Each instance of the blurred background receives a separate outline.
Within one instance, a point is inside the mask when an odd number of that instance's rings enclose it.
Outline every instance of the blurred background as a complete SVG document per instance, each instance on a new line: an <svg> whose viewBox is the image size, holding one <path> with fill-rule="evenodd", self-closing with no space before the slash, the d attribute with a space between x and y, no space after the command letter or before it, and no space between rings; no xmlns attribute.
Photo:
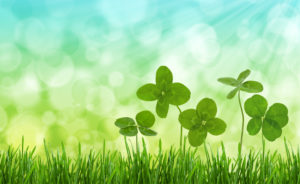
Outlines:
<svg viewBox="0 0 300 184"><path fill-rule="evenodd" d="M27 146L36 146L40 152L45 138L51 149L57 149L63 140L69 153L75 153L79 141L87 149L91 148L100 149L105 139L108 149L117 149L124 152L123 137L119 135L118 128L113 125L116 118L124 116L134 117L139 111L147 109L155 112L155 102L142 102L136 96L136 90L145 83L154 82L156 69L161 65L169 66L174 75L174 81L183 82L192 92L191 100L181 109L194 108L203 97L215 98L218 106L218 116L227 122L227 131L221 136L208 135L207 141L215 152L223 140L229 154L236 154L241 128L241 118L237 98L228 101L225 96L232 89L217 82L217 78L227 76L237 77L240 72L248 68L253 70L249 78L263 83L265 88L262 94L268 99L269 103L281 102L288 106L290 120L288 125L283 128L283 136L272 143L267 143L267 149L283 151L283 138L287 138L294 148L298 147L300 135L300 111L300 81L300 2L279 0L266 1L260 0L174 0L170 1L156 0L20 0L0 0L0 149L5 150L10 145L19 146L23 135ZM172 106L166 119L157 118L154 128L158 133L157 137L145 138L148 148L155 153L160 138L165 149L179 145L179 133L178 110ZM253 137L246 132L244 139L245 149L261 149L261 134ZM243 102L252 95L242 94Z"/></svg>

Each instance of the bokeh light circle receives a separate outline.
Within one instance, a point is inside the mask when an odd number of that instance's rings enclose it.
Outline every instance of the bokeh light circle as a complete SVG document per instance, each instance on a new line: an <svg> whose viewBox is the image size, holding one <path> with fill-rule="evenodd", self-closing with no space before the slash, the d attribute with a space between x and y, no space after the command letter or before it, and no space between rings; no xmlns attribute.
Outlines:
<svg viewBox="0 0 300 184"><path fill-rule="evenodd" d="M300 81L300 64L299 60L300 56L299 49L300 51L300 46L293 48L284 54L283 59L284 64L285 64L290 71L294 74L298 76L298 81Z"/></svg>
<svg viewBox="0 0 300 184"><path fill-rule="evenodd" d="M296 83L300 81L296 78L291 76L285 76L287 77L283 77L280 81L275 84L277 85L272 87L273 89L271 93L272 93L272 98L280 100L280 103L289 104L295 103L295 101L299 101L299 100L295 98L298 96L297 89L298 86L299 88L299 82L298 84ZM282 98L284 97L289 97L287 98Z"/></svg>
<svg viewBox="0 0 300 184"><path fill-rule="evenodd" d="M187 32L186 37L186 46L187 50L191 53L195 60L204 65L209 65L213 63L219 54L220 52L220 46L217 40L217 37L215 32L213 28L205 24L197 24L189 29Z"/></svg>
<svg viewBox="0 0 300 184"><path fill-rule="evenodd" d="M93 144L94 142L94 137L91 132L90 130L86 129L81 129L77 131L76 131L74 135L75 135L75 136L79 141L80 142L86 144Z"/></svg>
<svg viewBox="0 0 300 184"><path fill-rule="evenodd" d="M54 108L58 110L63 111L67 109L73 108L73 106L72 89L71 83L69 83L60 87L54 87L49 89L49 97L50 102L53 107ZM63 123L65 122L61 122L59 123Z"/></svg>
<svg viewBox="0 0 300 184"><path fill-rule="evenodd" d="M161 39L162 33L161 25L157 24L151 25L153 24L147 26L143 26L143 29L141 29L136 33L135 31L134 34L135 36L139 42L145 46L153 46L155 44L159 43L160 39Z"/></svg>
<svg viewBox="0 0 300 184"><path fill-rule="evenodd" d="M74 104L80 105L81 106L86 107L87 103L86 99L87 99L89 89L92 89L96 87L97 85L95 81L91 79L85 78L81 79L79 79L75 81L72 85L72 95Z"/></svg>
<svg viewBox="0 0 300 184"><path fill-rule="evenodd" d="M57 119L57 118L54 112L50 111L47 111L43 113L42 119L43 123L47 124L48 125L53 124Z"/></svg>
<svg viewBox="0 0 300 184"><path fill-rule="evenodd" d="M18 104L19 106L26 107L31 107L35 105L39 102L40 98L40 87L41 89L39 82L37 78L34 74L30 73L26 73L28 74L24 74L20 79L15 85L11 86L11 94L14 100L15 104Z"/></svg>
<svg viewBox="0 0 300 184"><path fill-rule="evenodd" d="M300 43L300 17L296 17L298 18L290 19L287 23L287 24L283 33L284 38L286 39L289 44L293 46L296 45L298 46Z"/></svg>
<svg viewBox="0 0 300 184"><path fill-rule="evenodd" d="M22 56L19 50L18 49L14 44L10 43L1 43L0 46L0 71L3 72L11 72L17 69L21 62Z"/></svg>
<svg viewBox="0 0 300 184"><path fill-rule="evenodd" d="M83 40L85 43L86 47L93 47L102 46L108 43L109 35L111 32L110 27L106 22L103 17L97 16L93 17L89 17L83 24L83 29L82 33L80 32Z"/></svg>
<svg viewBox="0 0 300 184"><path fill-rule="evenodd" d="M20 145L22 140L22 136L24 136L26 146L27 145L34 146L38 146L42 144L43 140L43 136L39 136L43 134L44 130L41 125L42 125L40 119L35 116L31 114L23 113L25 114L21 114L17 115L14 119L13 118L7 129L5 132L7 143L10 145L18 146Z"/></svg>
<svg viewBox="0 0 300 184"><path fill-rule="evenodd" d="M109 75L109 82L110 86L114 87L118 87L123 85L124 81L124 77L122 73L118 72L111 72Z"/></svg>
<svg viewBox="0 0 300 184"><path fill-rule="evenodd" d="M87 110L91 111L97 114L106 114L106 115L111 112L115 104L115 97L113 91L109 88L104 86L100 86L88 90L87 97Z"/></svg>
<svg viewBox="0 0 300 184"><path fill-rule="evenodd" d="M241 40L245 40L250 38L249 37L254 33L251 32L251 28L249 26L249 19L244 19L240 25L237 29L237 35Z"/></svg>
<svg viewBox="0 0 300 184"><path fill-rule="evenodd" d="M270 20L274 18L291 18L300 15L298 10L292 6L286 3L280 3L276 5L268 12L268 19Z"/></svg>
<svg viewBox="0 0 300 184"><path fill-rule="evenodd" d="M52 22L48 22L46 23L39 19L35 18L31 18L25 20L18 23L16 28L15 31L15 40L20 43L32 52L39 55L48 54L52 53L56 51L60 48L61 44L61 27L56 25Z"/></svg>
<svg viewBox="0 0 300 184"><path fill-rule="evenodd" d="M263 39L267 42L268 42L271 48L272 53L277 54L281 54L285 52L289 47L289 43L288 42L285 38L284 35L285 29L287 25L288 21L287 19L277 18L276 18L269 21L264 31L262 39Z"/></svg>
<svg viewBox="0 0 300 184"><path fill-rule="evenodd" d="M160 31L156 29L151 29L153 30L148 30L141 33L138 38L140 42L147 46L150 45L152 45L158 42L159 42L161 36L161 32Z"/></svg>
<svg viewBox="0 0 300 184"><path fill-rule="evenodd" d="M88 61L92 63L96 63L100 61L101 60L102 52L101 54L101 49L97 47L87 47L86 49L85 56L87 60Z"/></svg>
<svg viewBox="0 0 300 184"><path fill-rule="evenodd" d="M35 62L35 69L39 78L50 87L60 87L66 84L71 81L74 74L75 68L72 59L67 56L63 55L60 57L54 57L54 60L48 61L50 60L43 59L45 60ZM51 62L55 62L52 65Z"/></svg>
<svg viewBox="0 0 300 184"><path fill-rule="evenodd" d="M269 44L265 41L261 39L256 39L258 40L255 40L251 43L249 45L247 50L247 54L251 62L257 63L258 64L262 64L266 62L271 58L272 54L270 50L270 48Z"/></svg>

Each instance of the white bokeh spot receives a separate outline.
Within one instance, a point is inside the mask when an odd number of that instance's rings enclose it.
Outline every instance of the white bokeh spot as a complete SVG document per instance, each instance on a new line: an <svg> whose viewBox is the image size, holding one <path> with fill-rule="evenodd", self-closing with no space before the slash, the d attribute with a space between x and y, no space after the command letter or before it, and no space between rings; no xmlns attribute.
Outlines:
<svg viewBox="0 0 300 184"><path fill-rule="evenodd" d="M118 87L123 85L124 81L124 77L122 73L118 72L113 72L109 74L109 84L113 87Z"/></svg>
<svg viewBox="0 0 300 184"><path fill-rule="evenodd" d="M0 71L5 72L11 72L17 69L21 62L22 57L21 53L15 45L11 43L1 43L0 46Z"/></svg>

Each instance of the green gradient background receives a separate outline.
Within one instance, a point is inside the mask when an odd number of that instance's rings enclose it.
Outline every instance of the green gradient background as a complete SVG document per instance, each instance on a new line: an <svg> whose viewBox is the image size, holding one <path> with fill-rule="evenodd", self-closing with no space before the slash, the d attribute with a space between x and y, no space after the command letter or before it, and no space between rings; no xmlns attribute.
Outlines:
<svg viewBox="0 0 300 184"><path fill-rule="evenodd" d="M237 76L239 72L247 68L252 70L251 79L261 81L265 87L263 94L271 104L275 102L285 103L289 108L290 123L283 130L283 137L267 145L268 149L282 151L284 135L296 149L299 143L300 131L299 119L300 85L299 81L300 73L300 3L296 1L231 0L174 0L170 1L154 0L93 0L89 1L79 0L0 0L0 148L5 149L9 145L19 146L23 134L27 145L37 146L40 151L45 137L52 148L57 148L63 140L70 153L75 152L78 142L81 142L84 148L100 148L105 138L108 148L124 151L123 139L118 133L118 128L114 127L114 119L123 116L134 117L137 112L146 109L154 111L156 103L139 101L135 94L139 86L145 83L154 82L155 70L161 65L166 65L174 72L174 80L183 83L192 90L191 100L180 108L184 109L195 107L199 100L205 97L215 98L218 106L218 116L223 118L227 123L227 131L221 136L208 136L207 141L215 151L223 140L230 153L235 154L240 134L241 120L237 99L227 100L226 95L231 88L219 84L215 79L225 76ZM167 119L157 119L154 129L158 131L158 136L145 139L151 151L156 151L159 138L166 149L179 143L179 124L177 120L178 112L175 107L171 107ZM246 132L245 139L245 149L260 148L260 136L250 137ZM244 100L251 95L242 94Z"/></svg>

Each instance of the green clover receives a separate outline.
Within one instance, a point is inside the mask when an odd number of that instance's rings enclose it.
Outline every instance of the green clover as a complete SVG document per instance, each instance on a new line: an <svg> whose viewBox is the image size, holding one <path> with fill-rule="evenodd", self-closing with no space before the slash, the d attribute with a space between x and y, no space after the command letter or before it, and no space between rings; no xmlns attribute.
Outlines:
<svg viewBox="0 0 300 184"><path fill-rule="evenodd" d="M243 139L244 127L244 112L242 106L241 98L240 95L240 91L242 91L250 93L258 93L263 91L263 85L260 83L256 81L245 81L248 76L250 75L251 71L248 69L242 72L241 72L237 78L237 79L231 77L219 78L218 81L226 85L228 85L234 87L234 89L228 93L227 97L228 99L232 99L238 92L238 99L241 112L242 116L242 126L240 142L238 147L239 155L241 155Z"/></svg>
<svg viewBox="0 0 300 184"><path fill-rule="evenodd" d="M263 85L260 83L256 81L245 81L248 76L250 75L251 71L247 69L247 70L244 71L240 73L237 79L229 77L221 78L218 79L218 81L226 85L228 85L236 88L233 89L233 90L228 93L227 97L228 99L232 99L239 91L242 91L250 93L258 93L263 91Z"/></svg>
<svg viewBox="0 0 300 184"><path fill-rule="evenodd" d="M248 99L247 99L244 105L245 111L251 118L248 123L247 128L247 130L250 135L256 135L262 128L262 133L265 138L270 141L273 141L280 137L282 133L282 129L288 122L288 110L287 108L284 104L278 103L273 104L267 111L268 105L268 104L267 100L263 97L259 95L255 95Z"/></svg>
<svg viewBox="0 0 300 184"><path fill-rule="evenodd" d="M189 109L182 112L179 116L179 121L184 128L188 130L189 130L188 137L189 142L192 146L196 147L201 145L205 140L207 136L207 132L213 135L218 135L223 134L226 128L226 124L222 119L216 118L217 110L217 106L215 102L211 99L209 98L203 98L198 104L196 108L197 109Z"/></svg>
<svg viewBox="0 0 300 184"><path fill-rule="evenodd" d="M145 136L154 136L158 134L154 131L150 129L153 125L155 121L155 116L149 111L142 111L136 115L136 122L131 118L127 117L120 118L115 121L115 125L120 128L119 133L125 136L137 136L138 132Z"/></svg>
<svg viewBox="0 0 300 184"><path fill-rule="evenodd" d="M178 106L183 104L187 102L190 98L191 93L189 89L185 86L182 84L177 82L173 83L173 76L171 71L165 66L160 66L157 71L156 74L156 84L150 83L143 86L138 89L137 94L138 98L145 101L153 101L157 100L156 108L156 112L158 116L162 118L166 118L168 113L170 103L172 105Z"/></svg>

